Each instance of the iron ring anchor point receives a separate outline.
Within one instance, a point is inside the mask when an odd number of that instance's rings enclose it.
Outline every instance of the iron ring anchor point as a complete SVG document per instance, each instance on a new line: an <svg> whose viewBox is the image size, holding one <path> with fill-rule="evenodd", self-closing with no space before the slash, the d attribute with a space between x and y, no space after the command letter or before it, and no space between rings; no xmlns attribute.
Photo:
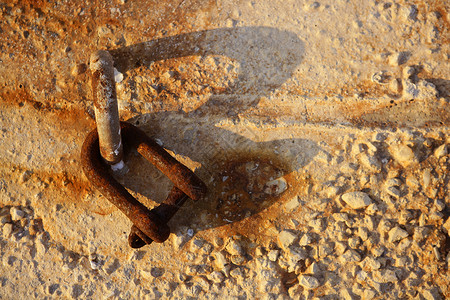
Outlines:
<svg viewBox="0 0 450 300"><path fill-rule="evenodd" d="M81 154L82 167L85 175L94 186L98 190L112 203L118 208L131 220L133 224L128 241L130 246L137 249L153 242L163 243L169 237L170 229L167 224L186 200L190 198L196 201L204 197L207 191L206 185L188 168L179 162L140 129L126 122L121 122L120 125L124 146L134 148L146 159L154 165L173 182L174 186L166 199L158 206L150 210L134 198L109 172L110 167L103 161L100 151L98 131L94 129L87 137L83 144Z"/></svg>

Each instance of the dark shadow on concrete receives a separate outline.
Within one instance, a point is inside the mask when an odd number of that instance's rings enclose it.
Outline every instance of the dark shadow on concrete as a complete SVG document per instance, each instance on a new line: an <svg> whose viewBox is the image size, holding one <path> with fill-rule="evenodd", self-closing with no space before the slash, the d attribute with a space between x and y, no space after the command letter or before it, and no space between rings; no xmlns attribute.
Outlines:
<svg viewBox="0 0 450 300"><path fill-rule="evenodd" d="M218 119L239 123L239 114L257 105L262 97L267 96L289 79L303 58L304 48L303 43L296 34L269 27L242 27L209 30L190 33L150 41L110 51L115 59L116 68L122 73L135 68L147 66L153 61L172 59L195 55L204 57L210 55L223 55L240 62L239 76L228 90L212 95L205 104L191 112L173 111L152 113L138 116L128 121L140 127L150 136L157 138L164 136L164 147L183 157L201 164L200 168L195 171L207 185L210 191L208 198L201 203L187 203L171 222L172 226L196 224L197 228L203 229L240 221L257 213L283 198L290 189L295 189L298 182L288 178L289 174L309 163L318 151L318 146L312 141L305 139L282 139L260 142L258 128L246 125L243 135L214 126ZM171 183L158 174L154 176L158 181L158 187L139 182L143 172L138 172L135 178L132 174L123 179L124 184L132 190L158 202L164 199L158 199L155 188L169 191ZM142 160L130 164L153 173L158 173L154 167ZM268 115L262 122L276 124ZM214 111L214 122L208 119L210 111ZM170 137L161 133L170 131ZM275 180L284 177L280 182ZM286 183L287 191L283 190ZM136 156L130 159L136 161Z"/></svg>

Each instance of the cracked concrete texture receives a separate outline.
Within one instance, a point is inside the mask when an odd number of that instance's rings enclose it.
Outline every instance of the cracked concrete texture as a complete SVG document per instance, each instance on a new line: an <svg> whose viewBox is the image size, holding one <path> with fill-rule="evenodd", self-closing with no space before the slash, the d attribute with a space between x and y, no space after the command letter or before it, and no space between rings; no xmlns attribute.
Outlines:
<svg viewBox="0 0 450 300"><path fill-rule="evenodd" d="M450 77L449 70L449 5L444 1L187 1L111 1L7 1L0 4L0 105L0 227L0 298L32 298L259 298L390 299L395 298L444 299L449 297L449 215L448 170ZM108 49L114 58L121 119L135 124L155 139L192 170L209 186L208 198L201 202L188 201L169 224L173 233L168 241L133 251L126 243L131 223L87 182L80 168L79 153L86 134L95 127L89 75L89 55L96 49ZM151 165L132 153L125 160L131 172L119 179L138 200L152 208L167 196L171 183ZM361 195L364 205L353 206L346 195Z"/></svg>

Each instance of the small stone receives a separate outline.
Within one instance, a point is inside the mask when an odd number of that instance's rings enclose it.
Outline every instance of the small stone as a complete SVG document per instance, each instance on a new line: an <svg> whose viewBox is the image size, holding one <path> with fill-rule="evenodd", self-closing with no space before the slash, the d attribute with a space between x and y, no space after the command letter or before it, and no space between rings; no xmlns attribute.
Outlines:
<svg viewBox="0 0 450 300"><path fill-rule="evenodd" d="M213 271L213 272L207 275L208 280L209 280L215 283L222 283L224 281L225 277L222 272L217 271Z"/></svg>
<svg viewBox="0 0 450 300"><path fill-rule="evenodd" d="M319 232L323 230L323 228L324 224L323 219L319 218L318 219L314 219L309 221L308 224L308 226L312 227L314 231L319 231Z"/></svg>
<svg viewBox="0 0 450 300"><path fill-rule="evenodd" d="M387 75L386 71L380 71L375 73L374 73L371 78L371 80L375 83L382 85L387 83L388 77L388 73Z"/></svg>
<svg viewBox="0 0 450 300"><path fill-rule="evenodd" d="M230 271L230 276L237 279L241 279L245 277L244 271L243 271L242 267L237 267Z"/></svg>
<svg viewBox="0 0 450 300"><path fill-rule="evenodd" d="M348 243L349 247L354 248L352 249L356 249L361 243L361 239L358 237L352 237L348 239Z"/></svg>
<svg viewBox="0 0 450 300"><path fill-rule="evenodd" d="M402 73L404 78L408 79L412 77L410 76L413 76L416 72L415 68L412 66L408 66L404 68Z"/></svg>
<svg viewBox="0 0 450 300"><path fill-rule="evenodd" d="M395 53L389 56L389 64L392 66L399 66L407 62L407 61L409 57L409 53L407 52L397 52L399 53Z"/></svg>
<svg viewBox="0 0 450 300"><path fill-rule="evenodd" d="M4 225L2 230L3 234L3 235L5 238L9 238L12 234L13 230L13 224L8 223Z"/></svg>
<svg viewBox="0 0 450 300"><path fill-rule="evenodd" d="M228 263L228 262L225 256L222 252L217 252L212 255L215 257L215 262L216 266L220 269L223 269Z"/></svg>
<svg viewBox="0 0 450 300"><path fill-rule="evenodd" d="M399 178L391 178L386 181L386 185L387 187L391 187L392 186L397 187L401 186L402 182Z"/></svg>
<svg viewBox="0 0 450 300"><path fill-rule="evenodd" d="M390 230L388 234L389 236L389 241L392 243L399 241L405 238L409 235L406 231L397 226Z"/></svg>
<svg viewBox="0 0 450 300"><path fill-rule="evenodd" d="M415 227L414 230L413 239L417 242L421 242L426 239L427 239L431 232L431 230L429 227L419 226L420 227Z"/></svg>
<svg viewBox="0 0 450 300"><path fill-rule="evenodd" d="M400 199L401 194L400 190L397 187L393 186L389 186L386 190L387 193L392 196L398 199L399 197Z"/></svg>
<svg viewBox="0 0 450 300"><path fill-rule="evenodd" d="M320 273L320 269L317 263L315 262L314 262L306 269L306 273L309 274L314 275L318 275Z"/></svg>
<svg viewBox="0 0 450 300"><path fill-rule="evenodd" d="M359 253L356 251L352 249L348 249L342 256L343 260L348 263L351 262L357 262L361 261L361 257Z"/></svg>
<svg viewBox="0 0 450 300"><path fill-rule="evenodd" d="M21 210L16 207L11 207L10 211L11 217L13 221L17 221L25 217L25 212Z"/></svg>
<svg viewBox="0 0 450 300"><path fill-rule="evenodd" d="M341 242L336 242L335 245L335 247L337 254L342 255L347 249L347 245L345 243Z"/></svg>
<svg viewBox="0 0 450 300"><path fill-rule="evenodd" d="M33 219L29 227L29 233L31 236L35 236L36 235L41 231L43 230L42 220L40 219Z"/></svg>
<svg viewBox="0 0 450 300"><path fill-rule="evenodd" d="M435 149L434 154L438 159L448 154L448 149L446 144L444 144L440 146Z"/></svg>
<svg viewBox="0 0 450 300"><path fill-rule="evenodd" d="M376 291L375 291L371 289L365 289L363 293L362 299L373 299L375 298L377 294Z"/></svg>
<svg viewBox="0 0 450 300"><path fill-rule="evenodd" d="M415 176L411 174L409 174L406 178L406 185L414 190L416 190L420 187L419 182Z"/></svg>
<svg viewBox="0 0 450 300"><path fill-rule="evenodd" d="M88 68L86 64L82 63L78 64L75 64L72 68L72 75L74 76L78 76L86 72Z"/></svg>
<svg viewBox="0 0 450 300"><path fill-rule="evenodd" d="M297 235L289 231L284 230L284 231L281 232L278 237L278 240L280 244L283 249L288 249L297 239Z"/></svg>
<svg viewBox="0 0 450 300"><path fill-rule="evenodd" d="M395 160L400 163L403 167L407 167L412 164L417 163L418 161L413 151L410 147L406 145L401 144L399 145L394 145L389 148L390 151Z"/></svg>
<svg viewBox="0 0 450 300"><path fill-rule="evenodd" d="M374 203L370 204L366 209L366 212L371 215L377 214L376 213L378 210L379 212L378 206Z"/></svg>
<svg viewBox="0 0 450 300"><path fill-rule="evenodd" d="M335 186L330 186L332 187L328 187L325 192L327 197L329 198L333 198L339 194L340 188Z"/></svg>
<svg viewBox="0 0 450 300"><path fill-rule="evenodd" d="M389 283L393 282L394 283L398 281L398 279L394 271L392 270L386 269L382 269L384 270L378 270L373 272L374 280L381 283Z"/></svg>
<svg viewBox="0 0 450 300"><path fill-rule="evenodd" d="M434 288L427 290L423 291L422 295L425 300L439 300L443 299L439 293L440 292L436 289L438 288Z"/></svg>
<svg viewBox="0 0 450 300"><path fill-rule="evenodd" d="M427 218L425 214L421 214L419 218L419 226L425 226L427 222Z"/></svg>
<svg viewBox="0 0 450 300"><path fill-rule="evenodd" d="M404 239L402 240L398 243L397 250L400 254L401 253L405 251L411 246L412 242L410 239Z"/></svg>
<svg viewBox="0 0 450 300"><path fill-rule="evenodd" d="M435 203L435 206L437 210L437 211L442 212L446 207L445 203L443 201L436 199L434 205Z"/></svg>
<svg viewBox="0 0 450 300"><path fill-rule="evenodd" d="M192 252L197 252L202 248L205 243L205 240L198 238L196 238L191 241L190 250Z"/></svg>
<svg viewBox="0 0 450 300"><path fill-rule="evenodd" d="M266 182L264 188L264 193L273 196L277 196L281 194L285 191L287 190L288 186L287 181L282 177L280 177L280 178Z"/></svg>
<svg viewBox="0 0 450 300"><path fill-rule="evenodd" d="M319 282L315 277L308 275L300 275L299 278L299 284L303 286L304 288L309 289L314 289L320 286Z"/></svg>
<svg viewBox="0 0 450 300"><path fill-rule="evenodd" d="M370 170L374 172L378 172L380 171L382 166L381 163L376 156L372 155L368 155L367 153L363 153L359 158L361 165Z"/></svg>
<svg viewBox="0 0 450 300"><path fill-rule="evenodd" d="M394 93L396 94L400 93L402 89L401 80L397 78L394 78L390 81L389 86L390 90Z"/></svg>
<svg viewBox="0 0 450 300"><path fill-rule="evenodd" d="M222 247L224 244L224 242L222 238L220 237L215 237L213 243L214 241L214 245L217 247Z"/></svg>
<svg viewBox="0 0 450 300"><path fill-rule="evenodd" d="M255 255L258 257L262 256L266 254L266 249L265 251L264 247L261 246L257 246L255 250Z"/></svg>
<svg viewBox="0 0 450 300"><path fill-rule="evenodd" d="M28 170L27 170L23 172L20 178L20 182L23 183L27 182L31 177L31 176L33 173L32 171Z"/></svg>
<svg viewBox="0 0 450 300"><path fill-rule="evenodd" d="M369 235L369 230L365 227L358 227L358 235L361 239L362 241L366 241L368 239Z"/></svg>
<svg viewBox="0 0 450 300"><path fill-rule="evenodd" d="M0 225L5 225L3 224L9 223L13 220L11 220L11 216L8 212L8 214L2 215L0 218Z"/></svg>
<svg viewBox="0 0 450 300"><path fill-rule="evenodd" d="M410 210L405 209L401 211L400 214L398 221L399 224L405 225L407 224L414 219L415 216L414 213Z"/></svg>
<svg viewBox="0 0 450 300"><path fill-rule="evenodd" d="M375 257L379 257L383 255L386 250L384 246L378 245L380 246L377 246L372 249L372 253Z"/></svg>
<svg viewBox="0 0 450 300"><path fill-rule="evenodd" d="M89 257L89 262L92 269L95 270L99 269L101 266L102 265L100 260L96 254L90 254Z"/></svg>
<svg viewBox="0 0 450 300"><path fill-rule="evenodd" d="M243 248L238 241L231 239L230 240L228 244L227 243L226 250L232 255L244 255L245 253L245 252Z"/></svg>
<svg viewBox="0 0 450 300"><path fill-rule="evenodd" d="M364 208L371 204L372 202L371 198L365 193L363 192L358 191L354 192L350 192L342 195L342 200L350 206L351 208L355 209L359 209Z"/></svg>
<svg viewBox="0 0 450 300"><path fill-rule="evenodd" d="M433 247L433 252L435 256L437 261L440 261L441 260L441 256L439 250L439 248L437 247Z"/></svg>
<svg viewBox="0 0 450 300"><path fill-rule="evenodd" d="M436 222L442 220L444 218L444 214L442 212L436 211L432 213L428 216L428 220L431 222Z"/></svg>
<svg viewBox="0 0 450 300"><path fill-rule="evenodd" d="M285 209L288 211L292 211L298 207L300 203L299 204L299 200L298 196L294 196L292 199L285 204Z"/></svg>
<svg viewBox="0 0 450 300"><path fill-rule="evenodd" d="M443 225L443 227L449 236L450 236L450 216Z"/></svg>
<svg viewBox="0 0 450 300"><path fill-rule="evenodd" d="M236 265L241 265L245 263L246 262L246 258L244 256L238 255L232 255L231 258L231 262Z"/></svg>
<svg viewBox="0 0 450 300"><path fill-rule="evenodd" d="M345 288L344 288L340 290L340 295L342 299L347 300L355 300L360 298L355 295L354 294L351 289Z"/></svg>
<svg viewBox="0 0 450 300"><path fill-rule="evenodd" d="M425 168L422 174L423 186L425 190L430 184L431 182L431 169L427 168L426 170Z"/></svg>
<svg viewBox="0 0 450 300"><path fill-rule="evenodd" d="M311 236L307 233L305 233L300 240L299 243L300 246L306 246L312 243L313 240Z"/></svg>
<svg viewBox="0 0 450 300"><path fill-rule="evenodd" d="M416 5L407 5L405 6L401 6L399 11L399 15L402 20L406 21L410 21L412 22L416 20L418 12Z"/></svg>
<svg viewBox="0 0 450 300"><path fill-rule="evenodd" d="M123 78L124 78L123 74L119 72L115 67L114 69L114 79L116 83L118 83L122 82Z"/></svg>
<svg viewBox="0 0 450 300"><path fill-rule="evenodd" d="M379 261L372 257L368 257L362 262L364 263L364 267L369 269L370 270L377 270L381 267L381 263Z"/></svg>
<svg viewBox="0 0 450 300"><path fill-rule="evenodd" d="M271 250L267 255L269 259L270 260L274 262L277 261L278 258L280 254L280 251L278 250Z"/></svg>

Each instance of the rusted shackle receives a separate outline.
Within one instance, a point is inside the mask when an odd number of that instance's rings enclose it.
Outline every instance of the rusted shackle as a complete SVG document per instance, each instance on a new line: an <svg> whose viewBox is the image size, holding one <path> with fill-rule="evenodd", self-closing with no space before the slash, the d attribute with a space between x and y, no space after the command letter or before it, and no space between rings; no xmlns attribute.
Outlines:
<svg viewBox="0 0 450 300"><path fill-rule="evenodd" d="M160 243L165 241L171 232L167 224L188 197L196 201L202 198L206 193L206 186L193 172L174 158L164 149L137 127L125 122L119 122L114 80L112 59L107 51L99 51L91 56L92 84L97 126L87 137L82 145L81 156L82 166L84 173L88 179L105 197L125 214L133 223L128 241L130 246L134 248L139 248L154 241ZM154 165L173 182L174 186L166 199L159 206L150 210L138 201L112 176L110 165L121 167L122 163L122 147L126 149L135 149L145 158Z"/></svg>

